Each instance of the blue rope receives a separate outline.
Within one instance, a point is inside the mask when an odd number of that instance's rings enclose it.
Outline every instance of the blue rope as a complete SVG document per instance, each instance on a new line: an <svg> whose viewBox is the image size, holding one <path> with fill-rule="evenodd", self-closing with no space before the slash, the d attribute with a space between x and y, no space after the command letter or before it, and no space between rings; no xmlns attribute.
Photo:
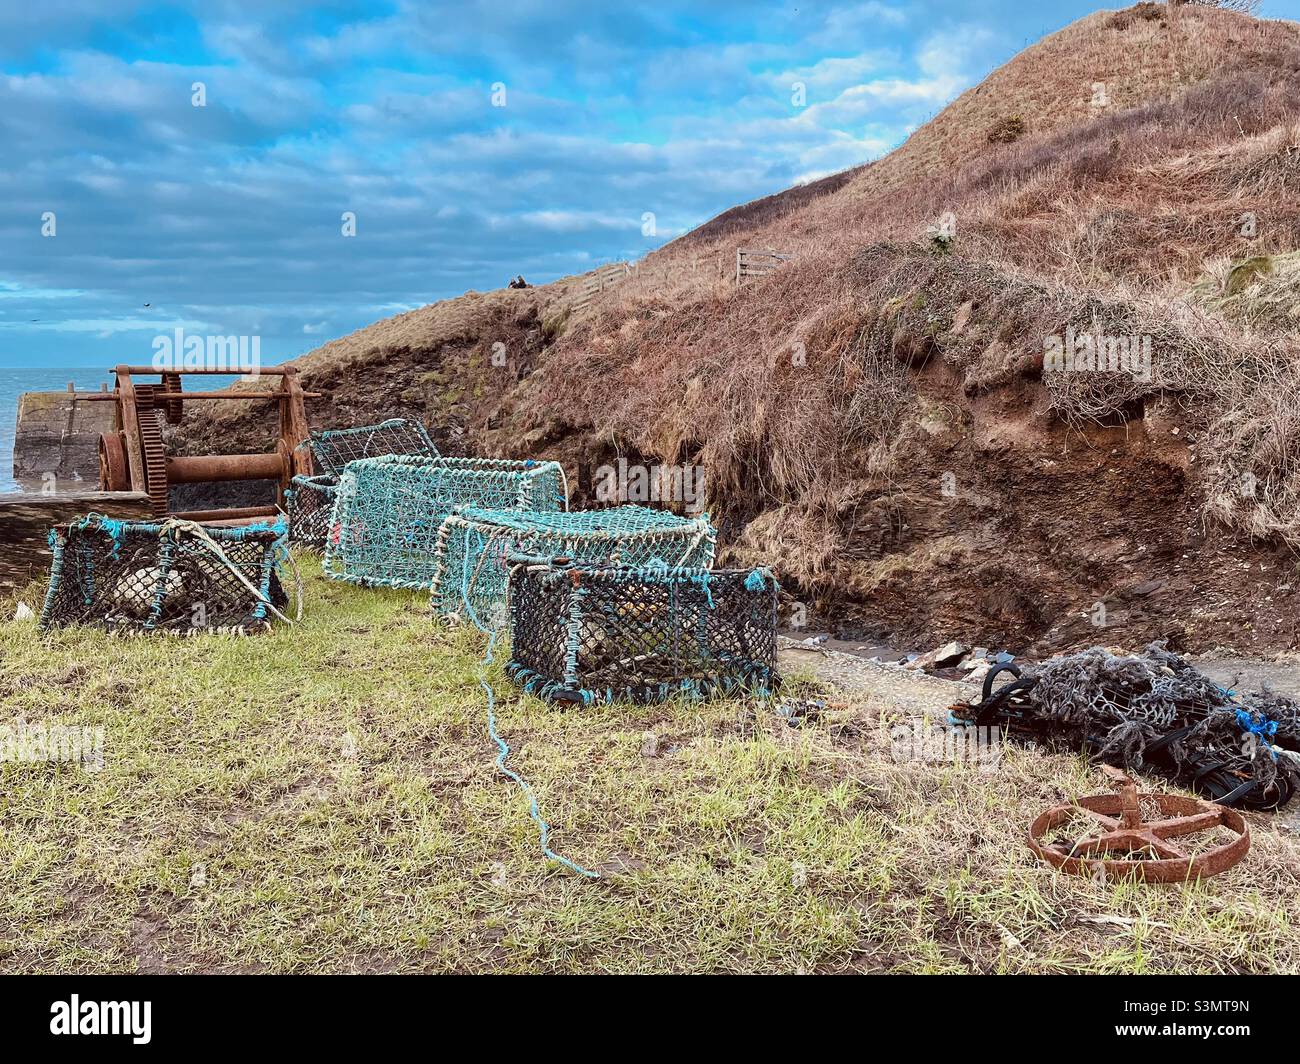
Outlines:
<svg viewBox="0 0 1300 1064"><path fill-rule="evenodd" d="M1247 732L1256 735L1276 761L1278 755L1273 749L1273 739L1278 727L1277 721L1272 720L1261 714L1256 722L1254 713L1239 709L1236 712L1237 723Z"/></svg>
<svg viewBox="0 0 1300 1064"><path fill-rule="evenodd" d="M478 629L490 637L481 667L479 682L487 699L487 719L489 735L499 748L499 753L495 761L497 768L520 787L529 799L529 813L538 826L540 846L544 856L586 878L600 879L599 873L588 870L552 850L549 845L550 827L540 813L539 805L531 785L521 776L505 765L511 751L508 745L499 735L496 726L494 690L487 681L487 670L494 660L493 655L499 628L490 630L481 623L469 599L469 563L471 555L468 544L470 530L467 526L462 581L462 597L468 616Z"/></svg>

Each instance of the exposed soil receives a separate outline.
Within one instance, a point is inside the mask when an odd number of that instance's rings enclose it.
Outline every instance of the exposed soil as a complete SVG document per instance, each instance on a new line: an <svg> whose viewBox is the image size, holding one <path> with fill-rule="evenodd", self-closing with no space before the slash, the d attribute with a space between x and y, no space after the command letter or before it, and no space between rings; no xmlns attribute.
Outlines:
<svg viewBox="0 0 1300 1064"><path fill-rule="evenodd" d="M1030 384L957 407L972 430L937 433L915 448L891 491L854 516L849 549L839 558L819 613L838 619L837 628L897 645L930 646L953 637L1036 656L1099 643L1132 646L1163 638L1176 650L1229 646L1262 652L1295 647L1300 639L1300 616L1296 611L1297 557L1287 546L1260 544L1204 524L1187 482L1189 463L1194 461L1195 431L1181 418L1159 408L1116 428L1071 429L1034 412ZM951 404L955 393L930 374L922 375L920 393ZM870 581L868 601L854 601L853 588Z"/></svg>

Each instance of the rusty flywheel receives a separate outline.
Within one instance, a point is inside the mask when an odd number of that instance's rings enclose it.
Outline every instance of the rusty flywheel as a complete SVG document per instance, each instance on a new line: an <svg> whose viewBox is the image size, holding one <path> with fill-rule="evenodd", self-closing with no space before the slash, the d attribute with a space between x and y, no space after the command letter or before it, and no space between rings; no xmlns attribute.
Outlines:
<svg viewBox="0 0 1300 1064"><path fill-rule="evenodd" d="M130 477L124 433L116 431L102 434L99 441L99 484L102 491L130 491Z"/></svg>

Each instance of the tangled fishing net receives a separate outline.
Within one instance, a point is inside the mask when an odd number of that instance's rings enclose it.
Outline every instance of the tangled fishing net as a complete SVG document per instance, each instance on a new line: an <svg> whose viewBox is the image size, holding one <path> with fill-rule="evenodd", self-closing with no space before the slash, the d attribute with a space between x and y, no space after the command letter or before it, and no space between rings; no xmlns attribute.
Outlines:
<svg viewBox="0 0 1300 1064"><path fill-rule="evenodd" d="M635 504L595 510L568 512L522 512L465 506L446 518L437 534L437 561L432 584L432 607L437 614L475 620L494 629L503 626L510 568L516 558L525 557L544 563L562 557L576 564L636 568L644 567L710 569L715 555L716 534L706 515L689 518Z"/></svg>
<svg viewBox="0 0 1300 1064"><path fill-rule="evenodd" d="M341 477L326 542L324 575L364 585L429 589L439 566L439 532L445 518L459 507L485 507L502 512L521 510L543 512L563 511L568 501L562 466L553 461L385 456L349 462Z"/></svg>
<svg viewBox="0 0 1300 1064"><path fill-rule="evenodd" d="M1287 803L1300 780L1300 703L1268 692L1241 695L1225 690L1159 642L1150 644L1141 654L1120 656L1098 647L1021 669L1005 666L986 677L983 700L974 707L954 707L954 713L978 725L1007 727L1012 734L1081 748L1101 761L1135 771L1157 773L1225 804L1268 809ZM995 691L992 682L1002 670L1015 677Z"/></svg>
<svg viewBox="0 0 1300 1064"><path fill-rule="evenodd" d="M92 514L52 530L49 540L54 554L49 585L40 620L43 629L86 623L126 632L166 631L176 633L223 632L244 634L264 630L289 602L281 582L281 566L287 557L287 532L283 520L234 528L204 527L188 521L132 522Z"/></svg>
<svg viewBox="0 0 1300 1064"><path fill-rule="evenodd" d="M698 696L749 691L766 696L777 682L775 633L778 584L768 569L718 571L662 568L577 568L518 563L511 572L509 607L511 657L506 670L527 690L556 701L588 702L626 700L651 703L678 694Z"/></svg>

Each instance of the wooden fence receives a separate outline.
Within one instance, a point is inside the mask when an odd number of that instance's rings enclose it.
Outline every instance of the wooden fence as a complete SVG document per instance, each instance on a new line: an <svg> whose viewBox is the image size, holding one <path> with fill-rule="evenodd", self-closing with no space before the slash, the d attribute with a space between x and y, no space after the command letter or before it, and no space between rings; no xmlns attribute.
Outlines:
<svg viewBox="0 0 1300 1064"><path fill-rule="evenodd" d="M791 254L768 250L738 248L736 252L736 283L739 288L746 277L761 277L780 267L784 263L792 258Z"/></svg>
<svg viewBox="0 0 1300 1064"><path fill-rule="evenodd" d="M615 262L600 267L583 281L581 291L571 306L576 310L582 310L588 306L596 294L619 283L631 273L632 267L627 262Z"/></svg>
<svg viewBox="0 0 1300 1064"><path fill-rule="evenodd" d="M720 254L715 256L696 257L686 262L678 260L670 264L650 265L643 262L630 263L622 261L601 266L583 279L578 294L571 304L573 311L585 310L599 293L619 284L632 275L666 283L684 273L697 278L701 273L714 274L721 280L726 276L726 255ZM767 250L737 248L735 262L735 281L738 286L743 284L745 278L763 276L778 268L794 256L790 253Z"/></svg>

